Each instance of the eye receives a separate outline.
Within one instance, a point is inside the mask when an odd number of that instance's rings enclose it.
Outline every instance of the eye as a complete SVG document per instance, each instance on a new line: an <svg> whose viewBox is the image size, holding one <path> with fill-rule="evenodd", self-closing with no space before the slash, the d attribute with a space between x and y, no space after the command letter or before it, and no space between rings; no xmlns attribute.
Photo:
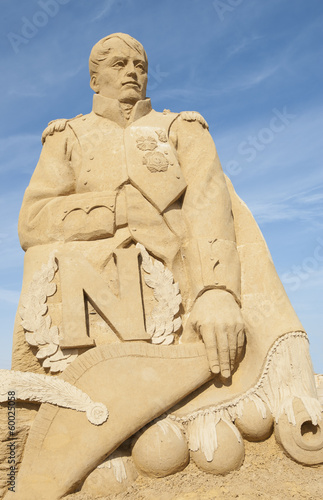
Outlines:
<svg viewBox="0 0 323 500"><path fill-rule="evenodd" d="M118 61L116 61L113 65L113 67L117 67L116 68L120 67L124 67L125 63L124 65L124 61L120 60Z"/></svg>
<svg viewBox="0 0 323 500"><path fill-rule="evenodd" d="M136 63L136 68L140 69L142 71L146 71L145 65L142 63L138 63L137 65Z"/></svg>

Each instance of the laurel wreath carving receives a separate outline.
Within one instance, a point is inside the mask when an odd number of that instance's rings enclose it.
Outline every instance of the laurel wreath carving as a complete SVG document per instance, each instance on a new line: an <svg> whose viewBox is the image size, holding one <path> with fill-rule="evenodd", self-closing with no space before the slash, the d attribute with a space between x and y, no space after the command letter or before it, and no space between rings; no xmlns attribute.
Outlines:
<svg viewBox="0 0 323 500"><path fill-rule="evenodd" d="M49 308L46 304L47 298L55 294L57 287L52 281L58 268L54 252L49 257L48 264L43 264L41 270L35 273L28 289L27 293L22 295L21 300L21 306L19 313L22 319L21 324L25 330L25 337L28 344L34 347L39 347L35 357L40 360L44 368L49 368L51 373L56 373L62 371L78 356L78 349L66 349L62 350L59 346L60 335L58 327L51 325L51 317L47 313Z"/></svg>
<svg viewBox="0 0 323 500"><path fill-rule="evenodd" d="M181 317L174 318L178 312L182 299L179 291L179 287L178 283L174 283L173 273L166 268L160 261L156 260L153 262L145 247L141 244L137 242L136 246L140 251L142 258L142 267L145 273L144 277L146 285L154 290L154 296L158 303L154 308L151 314L146 320L146 326L147 332L151 337L151 343L157 344L170 345L174 340L174 334L181 326Z"/></svg>
<svg viewBox="0 0 323 500"><path fill-rule="evenodd" d="M49 257L47 264L43 264L40 270L35 273L26 294L22 294L19 312L22 320L21 324L25 331L25 338L29 345L38 348L36 355L37 359L41 362L43 367L49 369L51 373L62 372L78 355L78 349L61 349L59 345L60 337L58 326L52 326L52 320L48 313L47 298L56 294L57 287L53 280L58 267L54 251ZM181 317L174 317L178 313L182 298L179 291L179 285L174 282L173 274L158 260L153 261L143 245L138 243L137 247L141 251L142 261L142 267L145 273L145 283L154 290L154 296L158 303L154 308L151 315L146 320L147 333L151 336L151 343L169 345L174 341L174 334L181 326Z"/></svg>

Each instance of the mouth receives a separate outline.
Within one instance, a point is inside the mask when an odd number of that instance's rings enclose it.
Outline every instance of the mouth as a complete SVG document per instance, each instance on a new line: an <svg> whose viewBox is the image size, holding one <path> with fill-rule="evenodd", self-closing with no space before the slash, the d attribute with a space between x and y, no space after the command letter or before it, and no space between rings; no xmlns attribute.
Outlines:
<svg viewBox="0 0 323 500"><path fill-rule="evenodd" d="M122 86L131 86L139 89L140 88L140 84L139 86L138 82L134 81L127 81L123 83Z"/></svg>

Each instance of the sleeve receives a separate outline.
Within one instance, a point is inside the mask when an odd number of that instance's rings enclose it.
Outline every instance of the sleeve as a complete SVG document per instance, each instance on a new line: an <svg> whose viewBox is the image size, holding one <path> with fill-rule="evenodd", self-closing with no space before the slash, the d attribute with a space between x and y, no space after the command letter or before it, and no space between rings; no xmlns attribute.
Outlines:
<svg viewBox="0 0 323 500"><path fill-rule="evenodd" d="M37 165L25 193L19 217L18 230L21 246L25 250L34 245L51 243L57 241L86 240L107 237L112 235L114 231L114 217L115 197L112 193L103 191L98 193L89 192L81 193L76 193L76 182L80 167L81 159L80 147L72 129L67 126L65 130L47 136Z"/></svg>
<svg viewBox="0 0 323 500"><path fill-rule="evenodd" d="M187 187L184 197L182 207L183 214L188 230L188 236L184 246L183 256L185 261L195 299L209 289L217 288L226 290L233 295L236 300L240 305L240 262L236 245L235 231L230 197L222 169L213 140L207 129L206 123L199 114L200 119L188 121L180 116L175 121L170 130L170 138L176 148L179 162L187 183Z"/></svg>

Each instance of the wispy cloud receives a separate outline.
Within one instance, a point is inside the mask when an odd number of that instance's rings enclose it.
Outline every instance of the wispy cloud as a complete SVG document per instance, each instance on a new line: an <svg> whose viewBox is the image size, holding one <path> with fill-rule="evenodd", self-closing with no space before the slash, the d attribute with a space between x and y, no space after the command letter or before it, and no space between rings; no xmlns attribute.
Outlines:
<svg viewBox="0 0 323 500"><path fill-rule="evenodd" d="M230 46L227 51L227 56L230 57L234 56L242 52L246 49L249 48L251 44L265 37L262 35L253 35L249 37L244 37L237 43Z"/></svg>
<svg viewBox="0 0 323 500"><path fill-rule="evenodd" d="M263 198L260 202L254 201L249 203L249 207L259 223L265 224L272 223L279 221L294 221L296 220L309 221L312 226L315 219L323 227L322 212L323 214L323 184L314 183L314 185L296 192L290 193L285 186L285 190Z"/></svg>
<svg viewBox="0 0 323 500"><path fill-rule="evenodd" d="M257 68L252 70L247 74L243 75L242 78L237 81L226 86L224 90L227 92L231 92L235 90L246 90L256 86L262 83L266 80L274 75L280 68L280 64L274 64L268 63L261 68Z"/></svg>
<svg viewBox="0 0 323 500"><path fill-rule="evenodd" d="M323 265L322 267L311 274L307 280L302 283L302 288L305 290L313 289L313 290L318 288L322 290L323 288Z"/></svg>
<svg viewBox="0 0 323 500"><path fill-rule="evenodd" d="M274 223L280 221L306 220L311 221L315 218L321 218L321 213L318 213L318 208L315 206L306 209L301 203L296 206L283 202L270 202L266 203L255 203L249 204L249 207L259 223L263 224Z"/></svg>
<svg viewBox="0 0 323 500"><path fill-rule="evenodd" d="M116 0L105 0L105 4L104 8L99 11L91 20L90 22L96 22L101 20L107 16L110 12L112 8L116 2Z"/></svg>
<svg viewBox="0 0 323 500"><path fill-rule="evenodd" d="M21 98L40 98L45 96L45 92L42 91L39 86L25 86L21 84L17 84L19 85L13 86L8 88L7 93L8 97Z"/></svg>
<svg viewBox="0 0 323 500"><path fill-rule="evenodd" d="M35 165L41 149L41 143L39 135L25 133L27 134L19 134L1 138L0 141L0 148L2 152L0 162L0 174L2 175L6 172L18 172L16 171L25 172L29 172L32 166L34 167Z"/></svg>
<svg viewBox="0 0 323 500"><path fill-rule="evenodd" d="M0 288L0 299L2 302L6 302L11 304L15 304L18 305L20 294L20 292L19 291L15 291L2 288Z"/></svg>
<svg viewBox="0 0 323 500"><path fill-rule="evenodd" d="M42 80L46 85L50 84L55 86L60 83L65 82L74 78L82 72L87 66L87 61L79 65L71 68L58 74L54 73L51 71L46 71L42 76Z"/></svg>

